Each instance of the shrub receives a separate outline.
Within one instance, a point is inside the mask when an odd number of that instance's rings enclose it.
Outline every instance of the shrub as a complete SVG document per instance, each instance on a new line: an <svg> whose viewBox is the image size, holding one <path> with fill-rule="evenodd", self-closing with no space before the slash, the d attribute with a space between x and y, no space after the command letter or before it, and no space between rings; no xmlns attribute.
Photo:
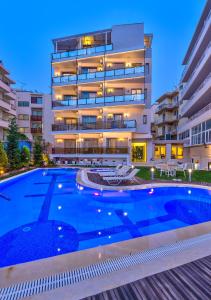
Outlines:
<svg viewBox="0 0 211 300"><path fill-rule="evenodd" d="M0 168L5 169L7 168L8 164L8 160L6 152L1 141L0 142Z"/></svg>
<svg viewBox="0 0 211 300"><path fill-rule="evenodd" d="M22 150L21 151L21 162L23 165L24 166L28 166L30 162L30 151L28 147L27 146L23 146Z"/></svg>
<svg viewBox="0 0 211 300"><path fill-rule="evenodd" d="M42 166L43 164L43 150L42 143L40 138L36 138L34 143L33 152L34 165L38 166Z"/></svg>
<svg viewBox="0 0 211 300"><path fill-rule="evenodd" d="M20 167L21 162L20 155L20 151L18 145L19 140L19 136L18 127L16 122L16 118L12 118L9 125L7 139L7 151L6 149L10 169L16 169Z"/></svg>

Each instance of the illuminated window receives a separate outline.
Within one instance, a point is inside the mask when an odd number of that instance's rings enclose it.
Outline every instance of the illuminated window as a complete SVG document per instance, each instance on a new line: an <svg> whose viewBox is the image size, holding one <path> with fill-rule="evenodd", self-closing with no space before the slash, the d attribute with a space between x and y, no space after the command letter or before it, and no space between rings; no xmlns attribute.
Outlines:
<svg viewBox="0 0 211 300"><path fill-rule="evenodd" d="M154 154L154 158L157 159L165 159L166 157L166 145L155 145Z"/></svg>
<svg viewBox="0 0 211 300"><path fill-rule="evenodd" d="M171 150L171 158L174 159L183 159L183 146L181 145L172 145Z"/></svg>
<svg viewBox="0 0 211 300"><path fill-rule="evenodd" d="M82 42L83 46L90 46L94 44L94 37L92 36L85 36L82 38Z"/></svg>

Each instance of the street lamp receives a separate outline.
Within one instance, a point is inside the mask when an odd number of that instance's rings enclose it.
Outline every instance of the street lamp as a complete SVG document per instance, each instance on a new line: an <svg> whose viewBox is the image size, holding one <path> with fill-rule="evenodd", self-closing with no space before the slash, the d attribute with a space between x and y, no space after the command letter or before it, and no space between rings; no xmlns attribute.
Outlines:
<svg viewBox="0 0 211 300"><path fill-rule="evenodd" d="M151 180L154 180L154 176L155 168L153 167L150 169L151 173Z"/></svg>
<svg viewBox="0 0 211 300"><path fill-rule="evenodd" d="M188 169L189 178L189 182L191 182L192 178L192 169Z"/></svg>

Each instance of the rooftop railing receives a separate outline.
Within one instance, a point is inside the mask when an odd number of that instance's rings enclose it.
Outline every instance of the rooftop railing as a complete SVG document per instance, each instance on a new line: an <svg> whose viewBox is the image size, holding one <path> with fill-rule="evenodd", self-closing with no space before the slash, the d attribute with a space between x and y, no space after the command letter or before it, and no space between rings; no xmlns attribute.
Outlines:
<svg viewBox="0 0 211 300"><path fill-rule="evenodd" d="M54 101L52 103L53 108L63 108L67 107L68 108L72 107L73 108L78 107L82 107L88 105L103 105L101 106L112 104L118 104L130 102L132 103L137 102L145 104L145 96L144 92L139 94L130 94L124 95L106 96L102 97L86 98L81 98L77 99L77 97L72 98L64 100Z"/></svg>
<svg viewBox="0 0 211 300"><path fill-rule="evenodd" d="M69 51L61 52L57 52L52 54L52 60L62 59L69 58L73 58L83 56L88 56L96 54L113 50L113 45L111 44L106 44L108 45L104 45L93 47L78 49Z"/></svg>
<svg viewBox="0 0 211 300"><path fill-rule="evenodd" d="M105 71L91 72L87 73L70 75L64 76L57 76L52 78L52 81L54 85L58 84L60 85L70 83L74 83L79 81L90 80L100 79L116 77L117 76L124 76L128 75L129 76L135 74L144 74L144 66L137 66L139 67L126 68L109 70Z"/></svg>
<svg viewBox="0 0 211 300"><path fill-rule="evenodd" d="M88 130L92 130L115 129L132 129L136 128L136 120L124 120L120 121L107 121L87 123L66 124L53 124L52 127L52 131L69 131Z"/></svg>

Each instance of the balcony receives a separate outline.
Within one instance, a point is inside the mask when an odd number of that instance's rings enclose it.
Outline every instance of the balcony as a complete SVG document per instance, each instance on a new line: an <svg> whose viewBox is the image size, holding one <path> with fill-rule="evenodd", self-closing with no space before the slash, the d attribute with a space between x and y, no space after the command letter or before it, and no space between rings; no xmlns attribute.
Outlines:
<svg viewBox="0 0 211 300"><path fill-rule="evenodd" d="M31 133L34 134L41 134L42 132L42 128L31 128Z"/></svg>
<svg viewBox="0 0 211 300"><path fill-rule="evenodd" d="M112 121L108 121L110 120L106 121L107 122L102 121L94 123L87 123L67 124L53 124L52 127L52 131L55 132L65 132L84 131L90 131L109 130L118 129L122 130L126 129L127 130L135 129L136 127L136 120L132 120Z"/></svg>
<svg viewBox="0 0 211 300"><path fill-rule="evenodd" d="M203 40L204 39L207 32L211 23L211 12L210 12L206 19L199 35L195 43L194 47L193 47L189 56L189 58L185 67L182 74L182 81L184 81L186 80L186 76L196 54Z"/></svg>
<svg viewBox="0 0 211 300"><path fill-rule="evenodd" d="M93 155L98 154L102 155L103 154L128 154L129 152L129 151L128 147L110 148L106 147L82 148L59 148L57 147L52 149L52 154L75 154L73 155L88 154Z"/></svg>
<svg viewBox="0 0 211 300"><path fill-rule="evenodd" d="M211 73L209 73L209 74L201 84L190 98L189 100L183 100L185 101L184 104L181 109L181 116L186 117L188 117L194 114L208 104L209 104L210 100L210 96L211 80ZM203 98L203 102L202 100Z"/></svg>
<svg viewBox="0 0 211 300"><path fill-rule="evenodd" d="M42 116L35 115L31 115L31 121L42 121Z"/></svg>
<svg viewBox="0 0 211 300"><path fill-rule="evenodd" d="M173 123L178 121L178 117L173 115L171 116L170 116L163 118L159 118L156 120L155 121L155 125L161 125L167 123Z"/></svg>
<svg viewBox="0 0 211 300"><path fill-rule="evenodd" d="M160 112L164 110L171 110L177 108L178 108L179 104L178 102L174 102L174 103L163 104L159 105L157 109L156 108L156 113Z"/></svg>
<svg viewBox="0 0 211 300"><path fill-rule="evenodd" d="M127 77L140 76L144 76L144 66L140 66L136 67L127 68L119 69L108 70L104 71L92 72L81 74L77 74L65 76L57 76L52 78L53 87L54 86L60 86L74 84L72 85L77 84L81 82L87 82L85 81L91 82L96 81L109 80Z"/></svg>
<svg viewBox="0 0 211 300"><path fill-rule="evenodd" d="M104 53L108 51L112 51L113 50L113 46L112 44L108 44L106 45L102 45L94 47L85 48L69 51L53 53L52 56L52 62L62 60L73 59L82 57L87 56L99 55Z"/></svg>
<svg viewBox="0 0 211 300"><path fill-rule="evenodd" d="M190 89L194 82L196 82L196 80L203 67L209 59L211 55L211 42L210 42L207 47L205 51L199 60L194 70L189 78L189 79L186 83L181 93L181 99L184 99L188 91L190 92Z"/></svg>
<svg viewBox="0 0 211 300"><path fill-rule="evenodd" d="M81 98L77 99L77 97L69 99L57 101L53 101L52 103L53 109L61 110L88 107L111 106L115 105L140 104L145 104L145 95L146 94L143 93L139 94L129 94L123 95L109 96L90 98Z"/></svg>

